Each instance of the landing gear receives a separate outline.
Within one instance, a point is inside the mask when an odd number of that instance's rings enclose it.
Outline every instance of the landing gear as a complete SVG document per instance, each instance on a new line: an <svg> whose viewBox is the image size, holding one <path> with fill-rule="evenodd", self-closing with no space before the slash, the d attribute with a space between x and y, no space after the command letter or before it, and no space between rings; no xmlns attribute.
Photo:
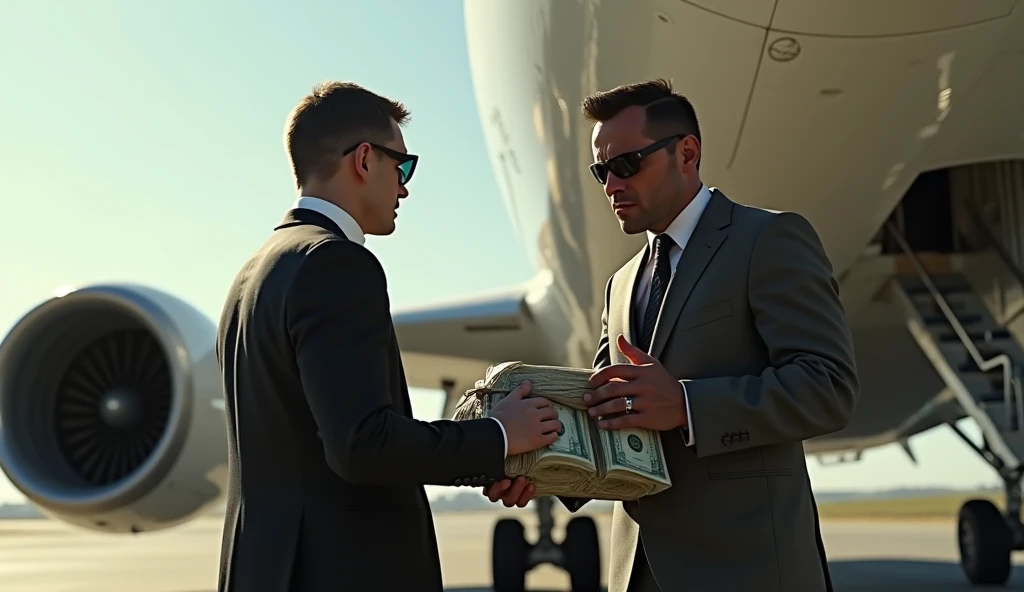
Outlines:
<svg viewBox="0 0 1024 592"><path fill-rule="evenodd" d="M569 573L573 592L599 592L601 583L600 570L600 553L597 528L593 518L582 516L571 518L566 527L566 536L562 546L564 557L564 567Z"/></svg>
<svg viewBox="0 0 1024 592"><path fill-rule="evenodd" d="M959 512L958 540L961 557L961 565L969 581L977 585L1005 584L1009 579L1011 568L1011 555L1013 548L1013 535L1004 518L996 506L988 500L974 499L965 503Z"/></svg>
<svg viewBox="0 0 1024 592"><path fill-rule="evenodd" d="M494 588L495 592L523 592L525 588L525 577L529 567L528 561L529 557L530 545L525 539L523 526L517 519L501 519L496 524L493 537L492 556L492 569Z"/></svg>
<svg viewBox="0 0 1024 592"><path fill-rule="evenodd" d="M516 519L500 519L496 525L493 538L492 559L493 585L495 592L524 592L526 572L539 565L548 563L567 570L572 584L572 592L600 592L600 552L597 528L593 519L587 516L574 517L567 523L565 540L560 544L555 543L551 535L554 523L552 510L553 498L545 497L535 500L539 522L539 538L533 545L526 541L522 524Z"/></svg>
<svg viewBox="0 0 1024 592"><path fill-rule="evenodd" d="M976 585L1005 585L1011 576L1011 555L1013 551L1024 549L1024 529L1020 517L1022 497L1020 469L1009 469L989 447L987 441L982 447L975 444L953 424L948 425L998 471L1003 479L1006 493L1006 509L1003 513L991 501L983 499L972 499L963 504L958 515L958 543L962 568L969 582Z"/></svg>

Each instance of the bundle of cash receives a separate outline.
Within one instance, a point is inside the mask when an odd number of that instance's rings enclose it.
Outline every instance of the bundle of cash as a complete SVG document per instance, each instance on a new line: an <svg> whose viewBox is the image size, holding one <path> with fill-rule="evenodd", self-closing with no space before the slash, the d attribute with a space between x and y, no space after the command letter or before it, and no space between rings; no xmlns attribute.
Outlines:
<svg viewBox="0 0 1024 592"><path fill-rule="evenodd" d="M531 452L508 457L504 463L507 477L527 476L535 486L538 496L552 495L605 500L633 500L662 491L671 486L659 432L643 429L600 430L595 419L589 416L583 396L588 389L592 370L527 364L514 360L490 367L482 380L464 394L456 408L453 419L459 421L489 416L490 410L501 399L525 380L532 382L529 396L539 396L550 400L557 411L562 428L557 439L553 444Z"/></svg>

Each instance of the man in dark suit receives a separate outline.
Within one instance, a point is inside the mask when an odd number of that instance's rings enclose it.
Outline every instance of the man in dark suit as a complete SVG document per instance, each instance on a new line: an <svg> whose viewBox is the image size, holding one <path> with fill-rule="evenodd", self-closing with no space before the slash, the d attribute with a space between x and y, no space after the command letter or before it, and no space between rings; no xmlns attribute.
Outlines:
<svg viewBox="0 0 1024 592"><path fill-rule="evenodd" d="M242 268L230 288L220 319L217 350L226 398L230 478L218 590L222 592L308 592L328 590L442 591L442 578L435 535L424 484L480 486L504 479L504 456L538 449L554 441L560 428L556 412L544 398L526 398L528 383L495 406L492 417L467 422L413 420L409 396L391 317L384 270L373 254L363 246L364 234L385 235L394 232L399 200L404 197L418 158L407 151L400 127L409 118L405 106L350 83L321 84L294 109L287 122L286 144L301 197L266 242Z"/></svg>
<svg viewBox="0 0 1024 592"><path fill-rule="evenodd" d="M701 152L699 124L690 102L661 80L620 87L585 99L583 111L594 125L592 174L602 185L625 234L647 233L647 245L609 279L588 404L603 429L647 428L660 431L673 486L664 492L614 506L608 592L643 592L687 590L739 590L820 592L832 588L801 442L844 428L855 406L858 384L851 337L829 260L813 227L801 215L742 206L703 184L698 174ZM523 503L530 493L520 480L511 487L505 482L487 488L490 499ZM561 499L571 512L590 500Z"/></svg>

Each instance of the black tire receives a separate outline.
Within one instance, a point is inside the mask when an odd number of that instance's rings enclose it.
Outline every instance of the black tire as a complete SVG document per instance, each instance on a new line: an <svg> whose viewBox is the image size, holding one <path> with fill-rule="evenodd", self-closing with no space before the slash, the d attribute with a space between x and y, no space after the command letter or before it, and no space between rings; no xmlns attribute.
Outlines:
<svg viewBox="0 0 1024 592"><path fill-rule="evenodd" d="M600 546L597 527L595 521L587 516L580 516L572 519L567 523L565 540L562 544L565 561L565 567L570 576L572 592L601 592L601 565Z"/></svg>
<svg viewBox="0 0 1024 592"><path fill-rule="evenodd" d="M1011 570L1011 555L1014 545L1012 532L998 508L988 500L975 499L967 502L960 509L958 523L958 538L961 566L967 578L973 585L1005 585L1009 578Z"/></svg>
<svg viewBox="0 0 1024 592"><path fill-rule="evenodd" d="M492 575L494 592L524 592L528 558L530 546L525 539L523 526L518 520L506 518L498 521L495 526L492 544Z"/></svg>

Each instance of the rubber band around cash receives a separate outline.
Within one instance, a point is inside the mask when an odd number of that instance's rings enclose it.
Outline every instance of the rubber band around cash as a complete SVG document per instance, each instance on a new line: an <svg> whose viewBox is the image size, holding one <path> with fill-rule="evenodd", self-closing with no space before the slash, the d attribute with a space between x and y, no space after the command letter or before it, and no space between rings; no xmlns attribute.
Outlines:
<svg viewBox="0 0 1024 592"><path fill-rule="evenodd" d="M582 397L591 388L589 380L593 370L553 366L529 365L516 361L504 363L489 367L483 380L478 380L473 389L466 390L459 404L469 397L480 399L487 395L493 394L506 395L527 379L532 383L527 397L543 397L555 403L582 410L588 407Z"/></svg>

